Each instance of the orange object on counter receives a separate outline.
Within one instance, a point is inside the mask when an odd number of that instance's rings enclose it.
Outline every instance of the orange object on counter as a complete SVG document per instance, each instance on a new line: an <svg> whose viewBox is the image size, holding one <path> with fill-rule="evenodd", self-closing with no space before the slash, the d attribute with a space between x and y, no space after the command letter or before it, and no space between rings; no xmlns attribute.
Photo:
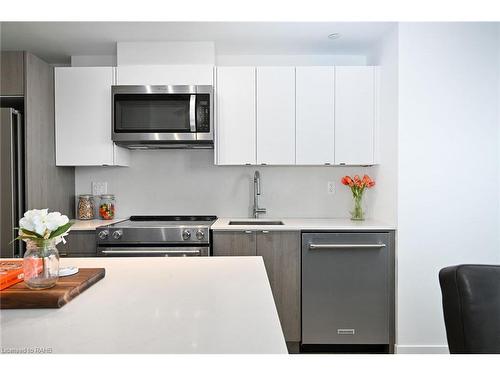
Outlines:
<svg viewBox="0 0 500 375"><path fill-rule="evenodd" d="M23 260L0 260L0 290L5 289L23 280L24 276L23 265Z"/></svg>
<svg viewBox="0 0 500 375"><path fill-rule="evenodd" d="M3 290L24 280L23 259L15 260L0 260L0 290ZM43 259L38 259L37 262L36 272L39 273L43 270Z"/></svg>

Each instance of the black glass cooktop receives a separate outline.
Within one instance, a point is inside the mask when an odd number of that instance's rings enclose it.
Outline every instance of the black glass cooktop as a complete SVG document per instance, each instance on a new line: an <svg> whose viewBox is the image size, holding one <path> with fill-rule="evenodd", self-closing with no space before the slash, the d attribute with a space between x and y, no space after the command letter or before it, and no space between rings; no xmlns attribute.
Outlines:
<svg viewBox="0 0 500 375"><path fill-rule="evenodd" d="M217 218L217 216L205 216L185 215L181 216L159 215L150 216L152 215L143 216L141 215L137 215L135 216L131 216L129 220L133 222L134 221L153 221L157 222L161 221L170 222L181 222L179 221L185 222L194 221L198 222L203 221L215 221Z"/></svg>

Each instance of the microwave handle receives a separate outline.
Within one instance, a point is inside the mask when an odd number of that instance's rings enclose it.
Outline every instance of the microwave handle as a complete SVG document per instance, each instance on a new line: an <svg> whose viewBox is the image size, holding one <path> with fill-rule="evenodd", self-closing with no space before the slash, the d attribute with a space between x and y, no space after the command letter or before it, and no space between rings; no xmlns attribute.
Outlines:
<svg viewBox="0 0 500 375"><path fill-rule="evenodd" d="M190 125L190 129L192 133L196 133L196 95L190 95L189 112Z"/></svg>

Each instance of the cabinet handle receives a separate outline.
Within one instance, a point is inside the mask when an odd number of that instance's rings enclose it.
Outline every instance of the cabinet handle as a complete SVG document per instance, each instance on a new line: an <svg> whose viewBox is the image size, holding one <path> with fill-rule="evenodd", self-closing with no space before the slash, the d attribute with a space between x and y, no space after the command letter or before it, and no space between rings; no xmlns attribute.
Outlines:
<svg viewBox="0 0 500 375"><path fill-rule="evenodd" d="M263 235L264 234L268 234L270 232L267 230L262 230Z"/></svg>
<svg viewBox="0 0 500 375"><path fill-rule="evenodd" d="M252 231L248 230L243 231L247 234L252 234Z"/></svg>
<svg viewBox="0 0 500 375"><path fill-rule="evenodd" d="M337 334L340 335L355 335L355 329L337 329Z"/></svg>
<svg viewBox="0 0 500 375"><path fill-rule="evenodd" d="M309 244L309 250L332 249L352 249L356 248L373 249L377 249L386 247L386 245L384 244L314 244L313 243Z"/></svg>

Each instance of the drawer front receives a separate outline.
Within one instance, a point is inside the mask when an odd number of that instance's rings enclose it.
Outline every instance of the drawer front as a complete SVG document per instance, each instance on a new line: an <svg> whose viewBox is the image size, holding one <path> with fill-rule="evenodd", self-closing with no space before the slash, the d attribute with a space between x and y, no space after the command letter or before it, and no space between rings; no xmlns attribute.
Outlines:
<svg viewBox="0 0 500 375"><path fill-rule="evenodd" d="M97 256L97 249L96 244L95 231L73 231L68 234L65 238L67 242L65 244L61 243L57 245L58 250L61 257L93 257Z"/></svg>
<svg viewBox="0 0 500 375"><path fill-rule="evenodd" d="M256 235L255 231L224 231L216 232L213 232L213 256L256 256Z"/></svg>
<svg viewBox="0 0 500 375"><path fill-rule="evenodd" d="M303 233L302 238L302 344L388 344L390 339L389 322L390 295L389 266L389 233Z"/></svg>

